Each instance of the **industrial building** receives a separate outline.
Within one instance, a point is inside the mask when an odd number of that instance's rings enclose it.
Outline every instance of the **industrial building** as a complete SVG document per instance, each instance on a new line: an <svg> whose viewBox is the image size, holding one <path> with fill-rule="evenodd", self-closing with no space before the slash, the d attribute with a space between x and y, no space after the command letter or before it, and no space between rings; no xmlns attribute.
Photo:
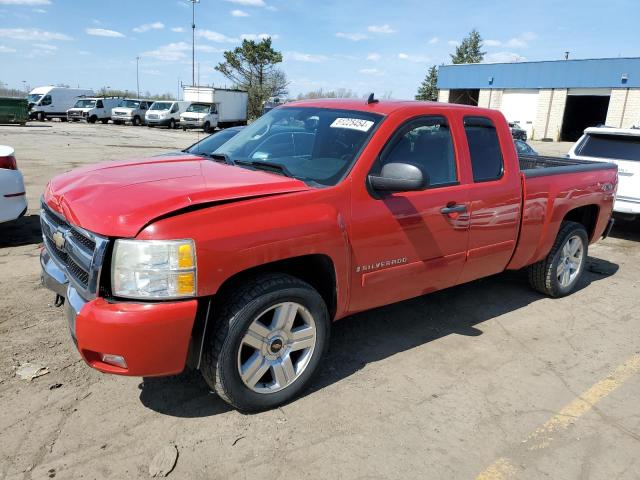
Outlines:
<svg viewBox="0 0 640 480"><path fill-rule="evenodd" d="M500 110L510 122L517 122L527 131L528 137L539 140L576 141L587 126L604 125L625 129L640 124L640 58L606 58L599 59L483 64L466 64L441 66L439 70L439 101L476 105Z"/></svg>

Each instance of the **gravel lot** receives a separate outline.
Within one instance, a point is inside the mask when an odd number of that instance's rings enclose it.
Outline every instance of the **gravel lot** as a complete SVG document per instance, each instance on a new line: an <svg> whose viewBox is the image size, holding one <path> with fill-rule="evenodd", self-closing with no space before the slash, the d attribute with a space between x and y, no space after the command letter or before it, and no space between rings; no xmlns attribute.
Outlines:
<svg viewBox="0 0 640 480"><path fill-rule="evenodd" d="M0 126L0 143L13 146L27 183L30 212L24 218L0 227L0 479L103 479L148 478L150 461L164 447L174 444L180 454L170 479L250 478L477 478L640 479L640 350L638 333L640 329L640 224L618 224L611 237L590 248L590 267L577 293L554 301L531 291L523 273L511 272L348 318L335 324L329 358L304 397L278 410L247 416L230 409L193 373L162 379L140 379L103 375L85 366L74 348L62 310L53 307L53 294L40 286L38 201L48 178L73 168L98 161L151 155L189 146L203 133L128 127L50 122L19 127ZM16 368L27 361L45 365L50 372L29 382L15 375ZM542 154L565 154L570 145L533 143Z"/></svg>

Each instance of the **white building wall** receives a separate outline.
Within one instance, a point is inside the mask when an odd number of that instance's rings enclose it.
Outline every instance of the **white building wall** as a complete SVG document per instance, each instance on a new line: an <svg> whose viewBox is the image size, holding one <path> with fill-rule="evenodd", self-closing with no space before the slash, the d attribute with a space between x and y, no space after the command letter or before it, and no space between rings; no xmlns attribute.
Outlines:
<svg viewBox="0 0 640 480"><path fill-rule="evenodd" d="M538 103L536 117L533 129L532 138L536 140L549 139L555 141L559 140L567 97L567 89L540 89L538 96Z"/></svg>
<svg viewBox="0 0 640 480"><path fill-rule="evenodd" d="M499 110L501 105L502 97L502 90L498 89L482 89L479 91L478 106L484 108L489 108Z"/></svg>
<svg viewBox="0 0 640 480"><path fill-rule="evenodd" d="M628 128L635 125L640 125L640 89L613 89L611 92L611 97L606 121L606 125L618 128Z"/></svg>
<svg viewBox="0 0 640 480"><path fill-rule="evenodd" d="M450 92L448 89L440 89L438 93L438 101L440 102L447 103L449 102L449 98Z"/></svg>
<svg viewBox="0 0 640 480"><path fill-rule="evenodd" d="M504 90L502 96L500 109L509 122L517 122L521 127L527 131L527 137L531 138L534 128L538 109L539 95L539 90L521 89Z"/></svg>

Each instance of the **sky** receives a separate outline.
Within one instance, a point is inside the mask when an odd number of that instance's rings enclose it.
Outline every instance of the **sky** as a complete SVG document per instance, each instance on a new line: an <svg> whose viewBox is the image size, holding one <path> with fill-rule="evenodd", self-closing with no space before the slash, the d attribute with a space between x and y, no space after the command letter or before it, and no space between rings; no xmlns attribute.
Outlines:
<svg viewBox="0 0 640 480"><path fill-rule="evenodd" d="M534 1L420 0L371 1L359 0L202 0L196 6L196 61L199 65L199 83L220 86L232 86L213 68L223 59L222 52L235 48L244 39L272 38L274 48L283 54L284 61L280 66L289 79L290 96L314 90L349 89L361 95L370 92L395 98L412 98L430 65L448 63L457 43L475 27L485 40L486 63L561 59L568 50L571 58L596 58L640 55L637 49L638 0L538 0ZM105 87L136 90L136 57L140 56L139 71L141 92L178 94L180 82L191 84L191 1L185 0L0 0L0 82L14 88L62 83L97 90Z"/></svg>

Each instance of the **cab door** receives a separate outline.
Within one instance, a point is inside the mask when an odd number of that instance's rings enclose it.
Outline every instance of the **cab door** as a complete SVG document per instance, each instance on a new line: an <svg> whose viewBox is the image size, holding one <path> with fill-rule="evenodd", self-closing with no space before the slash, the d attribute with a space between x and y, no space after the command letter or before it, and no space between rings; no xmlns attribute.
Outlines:
<svg viewBox="0 0 640 480"><path fill-rule="evenodd" d="M522 193L521 178L512 138L505 122L498 117L492 118L488 115L463 117L464 134L467 143L472 172L472 179L468 185L469 201L469 242L466 265L458 282L462 283L504 271L515 249L520 224Z"/></svg>
<svg viewBox="0 0 640 480"><path fill-rule="evenodd" d="M350 311L358 311L417 296L456 284L465 262L468 239L468 193L460 181L460 163L448 118L443 115L428 115L415 118L401 125L391 137L370 172L378 175L386 163L409 163L419 167L429 180L427 188L420 191L393 193L384 193L354 189L350 236L352 244L352 277Z"/></svg>

